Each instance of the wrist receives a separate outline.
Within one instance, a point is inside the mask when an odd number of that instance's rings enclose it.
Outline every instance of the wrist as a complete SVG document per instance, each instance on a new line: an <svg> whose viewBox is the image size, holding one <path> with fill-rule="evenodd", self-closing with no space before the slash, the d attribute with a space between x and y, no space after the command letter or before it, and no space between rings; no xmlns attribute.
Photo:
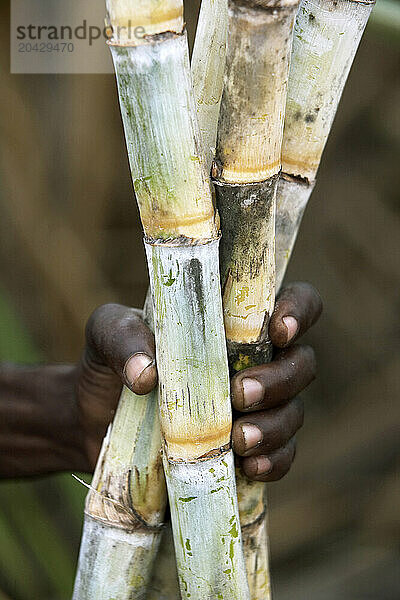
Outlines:
<svg viewBox="0 0 400 600"><path fill-rule="evenodd" d="M82 436L79 424L79 417L76 396L76 370L74 366L65 365L22 366L7 363L0 366L0 477L18 477L30 475L39 475L63 470L80 469L84 464Z"/></svg>

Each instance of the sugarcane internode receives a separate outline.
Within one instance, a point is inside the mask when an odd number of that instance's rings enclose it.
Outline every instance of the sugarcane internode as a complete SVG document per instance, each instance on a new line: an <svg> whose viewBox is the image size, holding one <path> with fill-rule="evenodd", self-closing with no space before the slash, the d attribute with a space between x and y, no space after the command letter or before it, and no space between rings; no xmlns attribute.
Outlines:
<svg viewBox="0 0 400 600"><path fill-rule="evenodd" d="M312 192L321 158L351 66L374 4L376 0L303 0L296 18L289 81L282 152L282 176L278 187L277 202L277 289L281 285L306 205Z"/></svg>

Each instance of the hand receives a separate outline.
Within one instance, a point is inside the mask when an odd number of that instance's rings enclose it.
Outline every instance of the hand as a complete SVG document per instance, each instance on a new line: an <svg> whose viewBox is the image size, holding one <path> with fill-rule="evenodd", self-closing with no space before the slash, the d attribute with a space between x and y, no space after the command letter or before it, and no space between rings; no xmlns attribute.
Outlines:
<svg viewBox="0 0 400 600"><path fill-rule="evenodd" d="M149 393L157 384L157 370L155 364L155 347L153 334L144 323L141 316L142 311L115 304L106 304L98 308L93 312L86 325L86 346L78 370L77 399L81 437L86 464L81 470L93 472L97 459L103 438L116 410L123 383L138 395Z"/></svg>
<svg viewBox="0 0 400 600"><path fill-rule="evenodd" d="M157 375L153 357L155 353L153 336L139 316L140 312L117 305L106 305L96 310L88 322L86 334L87 342L83 357L78 365L57 365L23 366L4 363L0 365L0 478L24 477L62 471L93 471L106 430L113 417L121 390L121 380L139 394L149 392L156 385Z"/></svg>
<svg viewBox="0 0 400 600"><path fill-rule="evenodd" d="M292 345L319 317L322 307L319 295L310 284L296 283L286 288L279 296L270 324L270 336L278 351L272 363L243 371L232 379L232 397L234 408L247 414L236 419L233 428L233 448L241 457L244 470L249 478L265 481L279 479L288 471L293 460L295 451L294 434L301 426L303 419L303 405L296 395L314 379L316 366L313 351L309 346ZM82 470L93 470L105 432L116 408L121 389L121 381L137 394L149 393L157 383L154 340L153 335L143 322L139 311L115 304L108 304L97 309L89 319L86 329L87 346L79 368L77 396L86 464ZM253 448L246 447L245 436L247 432L247 445L254 434L260 437ZM244 409L244 397L250 405Z"/></svg>
<svg viewBox="0 0 400 600"><path fill-rule="evenodd" d="M294 344L318 319L322 311L322 303L319 294L309 283L293 283L282 290L277 299L276 305L269 324L269 334L276 351L271 363L243 370L232 378L232 400L234 408L245 416L237 416L234 422L232 437L234 451L241 457L241 465L244 472L250 479L260 481L274 481L283 477L289 470L294 459L296 450L295 434L303 424L304 408L303 403L298 395L316 376L316 363L313 349L307 345Z"/></svg>

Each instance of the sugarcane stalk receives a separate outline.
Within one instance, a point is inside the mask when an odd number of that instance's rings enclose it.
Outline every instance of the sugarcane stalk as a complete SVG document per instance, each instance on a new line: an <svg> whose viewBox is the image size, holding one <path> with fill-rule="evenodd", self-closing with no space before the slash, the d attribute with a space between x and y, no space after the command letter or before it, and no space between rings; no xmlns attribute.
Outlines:
<svg viewBox="0 0 400 600"><path fill-rule="evenodd" d="M85 507L84 527L74 590L74 600L99 599L139 600L145 597L163 529L162 524L166 502L166 490L161 455L161 440L157 390L146 396L137 396L124 386L114 420L104 440ZM158 31L160 17L164 26L172 29L181 27L182 19L179 3L171 3L168 12L146 9L146 3L137 1L134 6L128 2L111 2L107 3L108 19L122 43L129 43L131 38ZM145 320L152 329L152 307L147 303L145 310Z"/></svg>
<svg viewBox="0 0 400 600"><path fill-rule="evenodd" d="M280 168L282 135L293 26L298 2L294 0L261 1L230 0L228 10L229 18L226 74L218 130L217 149L213 172L222 231L221 254L221 270L225 328L230 366L232 372L271 361L272 347L268 335L268 325L275 303L275 201ZM250 482L238 468L237 482L240 516L242 526L248 579L252 600L264 600L271 597L266 517L265 484L258 482Z"/></svg>
<svg viewBox="0 0 400 600"><path fill-rule="evenodd" d="M282 171L277 194L277 247L276 254L277 276L277 290L282 283L298 232L304 211L315 184L316 175L346 81L363 33L376 0L302 0L295 24L282 150Z"/></svg>
<svg viewBox="0 0 400 600"><path fill-rule="evenodd" d="M160 409L164 459L182 598L249 598L237 505L232 451L230 446L231 412L229 392L229 377L224 337L218 262L219 235L197 122L190 74L186 34L182 23L173 31L161 28L141 41L113 39L111 44L133 181L145 235L145 244L152 291L160 391Z"/></svg>
<svg viewBox="0 0 400 600"><path fill-rule="evenodd" d="M228 0L202 0L198 21L191 63L192 78L200 135L202 139L207 173L210 173L212 163L215 153L218 121L223 88L225 64L228 20L227 16L228 6ZM171 528L167 526L158 554L157 567L154 571L147 595L148 600L175 600L179 599L178 582L176 574L175 554L172 547L172 533Z"/></svg>
<svg viewBox="0 0 400 600"><path fill-rule="evenodd" d="M212 162L215 155L218 122L223 88L226 54L228 19L228 0L202 0L197 27L191 63L193 83L198 120L205 153L207 173L210 173Z"/></svg>

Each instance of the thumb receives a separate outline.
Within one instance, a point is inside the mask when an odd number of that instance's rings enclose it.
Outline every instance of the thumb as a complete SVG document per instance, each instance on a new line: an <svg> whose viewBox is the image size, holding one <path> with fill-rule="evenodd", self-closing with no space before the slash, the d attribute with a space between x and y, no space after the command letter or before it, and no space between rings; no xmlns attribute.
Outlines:
<svg viewBox="0 0 400 600"><path fill-rule="evenodd" d="M157 382L157 371L155 363L155 346L153 334L138 315L136 310L117 304L107 304L99 307L91 314L86 326L86 350L91 360L101 365L111 368L120 378L124 384L137 394L147 394L154 388Z"/></svg>

